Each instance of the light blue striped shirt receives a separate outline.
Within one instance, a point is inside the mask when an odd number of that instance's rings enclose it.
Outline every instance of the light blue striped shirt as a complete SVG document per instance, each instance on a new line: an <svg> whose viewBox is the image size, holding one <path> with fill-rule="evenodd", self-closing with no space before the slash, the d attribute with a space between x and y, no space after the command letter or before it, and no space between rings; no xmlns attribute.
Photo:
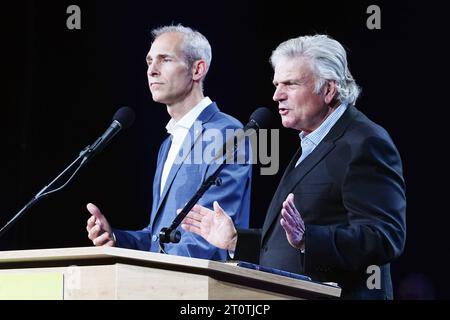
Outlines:
<svg viewBox="0 0 450 320"><path fill-rule="evenodd" d="M311 153L324 138L328 133L334 125L340 118L347 109L347 104L342 104L333 112L332 112L318 128L307 135L302 131L299 135L301 142L302 153L300 157L295 166L296 167Z"/></svg>

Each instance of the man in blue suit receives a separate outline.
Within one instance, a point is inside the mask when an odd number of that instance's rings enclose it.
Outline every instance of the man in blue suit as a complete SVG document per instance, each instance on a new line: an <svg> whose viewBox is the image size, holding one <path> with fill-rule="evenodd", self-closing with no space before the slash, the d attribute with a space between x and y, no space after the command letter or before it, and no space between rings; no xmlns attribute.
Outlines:
<svg viewBox="0 0 450 320"><path fill-rule="evenodd" d="M153 31L154 40L147 56L148 71L147 76L153 100L165 104L171 119L166 127L170 135L162 144L159 151L156 171L153 184L153 202L149 225L141 231L129 231L112 229L105 217L94 204L88 204L87 209L92 214L87 223L88 236L96 246L113 246L155 252L160 252L159 235L161 228L170 226L177 213L177 209L182 208L189 200L205 179L209 177L219 165L216 161L206 160L203 151L213 149L217 151L225 140L227 130L242 128L242 124L232 117L221 112L215 103L203 95L203 82L211 63L211 48L209 42L202 34L189 28L179 25L159 28ZM220 175L221 186L212 186L198 202L206 207L213 208L213 200L218 200L231 216L235 224L241 227L248 227L250 199L251 175L251 165L235 163L226 166ZM182 230L181 242L177 244L165 244L163 251L169 254L216 260L226 260L226 251L211 245L201 237ZM215 133L215 139L211 139L211 132Z"/></svg>

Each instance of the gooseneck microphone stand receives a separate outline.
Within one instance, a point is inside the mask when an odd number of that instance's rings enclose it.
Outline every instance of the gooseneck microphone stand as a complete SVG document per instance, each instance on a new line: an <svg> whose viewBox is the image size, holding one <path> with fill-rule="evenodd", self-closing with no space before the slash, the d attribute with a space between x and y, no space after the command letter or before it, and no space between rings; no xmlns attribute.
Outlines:
<svg viewBox="0 0 450 320"><path fill-rule="evenodd" d="M179 225L207 190L213 185L219 186L223 183L219 175L227 163L225 162L232 156L234 160L237 152L237 146L239 142L235 136L232 153L228 157L228 149L226 152L224 157L225 159L215 171L214 173L205 180L197 191L194 195L188 202L181 211L175 218L169 228L162 228L159 234L159 243L162 250L164 253L164 243L179 243L181 239L181 234L179 230L176 230Z"/></svg>
<svg viewBox="0 0 450 320"><path fill-rule="evenodd" d="M198 190L173 221L169 228L161 228L159 235L159 243L161 251L165 253L164 246L165 243L179 243L181 239L181 233L176 229L184 219L197 202L212 185L220 186L222 182L219 176L220 173L226 164L227 160L232 156L234 161L238 148L237 149L238 143L244 140L244 147L245 145L245 137L249 137L256 133L261 128L269 127L273 118L272 112L268 108L262 107L254 111L250 118L249 122L243 129L244 135L239 137L235 136L233 140L232 150L227 149L228 142L223 146L222 151L218 153L220 156L224 150L225 154L221 156L223 161L213 174L204 181Z"/></svg>
<svg viewBox="0 0 450 320"><path fill-rule="evenodd" d="M93 154L93 150L97 143L97 141L91 146L87 146L84 150L80 152L79 156L61 173L50 183L37 193L16 215L0 229L0 237L8 231L18 219L22 217L32 207L43 198L48 196L61 190L69 184L73 179L79 171L88 161ZM56 183L64 176L70 172L73 171L71 175L61 186L57 188L53 188Z"/></svg>
<svg viewBox="0 0 450 320"><path fill-rule="evenodd" d="M6 225L0 229L0 237L21 217L33 206L40 200L47 196L48 196L61 190L69 184L80 170L91 158L102 150L120 130L127 128L132 124L135 118L134 111L128 107L122 107L113 115L113 121L109 128L92 144L88 146L80 152L79 156L60 174L49 184L36 194ZM59 187L55 188L54 185L65 176L69 174L69 172L73 172L67 180Z"/></svg>
<svg viewBox="0 0 450 320"><path fill-rule="evenodd" d="M181 239L181 233L176 229L191 210L200 199L207 190L213 185L220 186L222 182L218 176L224 167L226 163L222 163L210 177L204 181L193 197L189 201L182 210L176 217L169 228L162 228L159 234L159 239L161 248L164 248L164 243L178 243Z"/></svg>

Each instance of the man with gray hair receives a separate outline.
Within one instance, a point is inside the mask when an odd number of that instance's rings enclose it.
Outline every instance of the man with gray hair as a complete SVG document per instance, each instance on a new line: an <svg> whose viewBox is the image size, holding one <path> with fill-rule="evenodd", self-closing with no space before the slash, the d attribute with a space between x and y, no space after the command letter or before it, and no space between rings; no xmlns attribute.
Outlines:
<svg viewBox="0 0 450 320"><path fill-rule="evenodd" d="M276 89L273 98L277 103L283 127L299 130L300 147L288 166L273 197L262 230L241 230L235 227L226 212L216 203L214 212L200 206L195 206L183 222L183 228L201 235L214 245L234 253L234 258L238 260L256 261L262 265L291 272L306 274L316 281L338 283L342 290L342 297L348 299L393 299L393 293L390 272L390 262L402 253L406 236L405 212L406 206L405 187L400 156L388 133L381 127L370 120L354 106L360 91L349 70L345 50L339 42L325 35L299 37L281 43L271 56L271 62L274 69L273 83Z"/></svg>
<svg viewBox="0 0 450 320"><path fill-rule="evenodd" d="M206 161L202 154L194 153L209 148L214 141L201 138L207 132L213 130L225 137L226 130L242 128L242 124L230 116L221 112L215 103L203 95L203 83L210 66L212 58L211 48L207 39L200 33L184 26L178 25L158 28L152 32L154 39L146 59L148 67L147 74L149 86L154 101L165 104L171 119L166 127L169 135L163 142L159 151L156 171L153 184L153 200L149 226L139 231L129 231L112 229L105 217L95 205L88 203L87 208L92 215L87 222L88 238L97 246L113 246L199 258L218 260L226 260L226 251L213 246L199 236L183 231L180 243L160 246L159 233L163 227L169 227L176 216L177 210L186 204L205 180L216 170L219 164ZM230 213L235 224L244 228L248 227L250 202L251 166L247 162L240 164L236 163L227 165L220 173L221 185L211 187L198 202L204 206L213 208L213 200L220 199L226 209Z"/></svg>

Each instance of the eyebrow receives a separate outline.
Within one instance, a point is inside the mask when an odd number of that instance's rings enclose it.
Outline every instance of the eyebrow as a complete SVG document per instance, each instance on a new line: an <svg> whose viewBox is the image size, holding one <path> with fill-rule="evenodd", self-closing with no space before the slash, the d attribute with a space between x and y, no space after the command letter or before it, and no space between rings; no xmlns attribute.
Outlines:
<svg viewBox="0 0 450 320"><path fill-rule="evenodd" d="M275 85L276 84L281 84L279 83L285 84L289 84L301 82L300 80L290 79L285 79L287 80L276 81L278 80L274 80L271 82Z"/></svg>
<svg viewBox="0 0 450 320"><path fill-rule="evenodd" d="M306 76L302 76L299 78L288 78L280 81L274 80L272 82L274 85L278 83L289 84L304 83L308 80Z"/></svg>
<svg viewBox="0 0 450 320"><path fill-rule="evenodd" d="M175 58L175 56L168 54L158 54L156 57L156 59L163 59L168 57L171 58ZM153 58L149 56L148 56L147 55L146 60L148 62L153 60Z"/></svg>

